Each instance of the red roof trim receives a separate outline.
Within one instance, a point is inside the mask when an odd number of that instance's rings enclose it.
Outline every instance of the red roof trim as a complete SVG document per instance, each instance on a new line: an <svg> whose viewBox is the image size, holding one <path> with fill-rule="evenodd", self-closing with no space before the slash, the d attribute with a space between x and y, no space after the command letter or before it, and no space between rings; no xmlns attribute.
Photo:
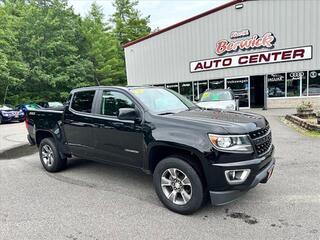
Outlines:
<svg viewBox="0 0 320 240"><path fill-rule="evenodd" d="M226 8L241 2L248 1L246 0L234 0L232 1L227 3L213 9L209 10L205 12L190 18L165 28L157 32L152 33L146 36L133 41L127 43L122 46L125 48L148 39L160 34L166 32L170 30L178 27L185 24L213 13L216 12L217 12Z"/></svg>

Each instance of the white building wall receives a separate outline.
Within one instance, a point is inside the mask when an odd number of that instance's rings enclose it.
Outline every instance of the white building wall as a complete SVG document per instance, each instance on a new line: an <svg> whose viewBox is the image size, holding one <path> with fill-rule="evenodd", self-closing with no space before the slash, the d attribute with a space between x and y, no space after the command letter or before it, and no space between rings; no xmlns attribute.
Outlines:
<svg viewBox="0 0 320 240"><path fill-rule="evenodd" d="M258 0L244 2L244 7L238 10L233 6L211 14L127 47L125 50L128 85L137 85L184 82L192 81L261 74L320 69L320 26L319 22L320 0ZM230 40L230 32L239 30L249 29L252 35L257 34L261 36L267 32L272 32L276 38L275 49L290 48L309 45L313 45L313 59L309 60L293 62L268 64L225 69L194 73L190 73L189 65L191 61L218 57L215 52L216 43L222 39ZM245 53L239 50L238 52L224 55L227 56ZM260 49L246 52L261 52L267 49Z"/></svg>

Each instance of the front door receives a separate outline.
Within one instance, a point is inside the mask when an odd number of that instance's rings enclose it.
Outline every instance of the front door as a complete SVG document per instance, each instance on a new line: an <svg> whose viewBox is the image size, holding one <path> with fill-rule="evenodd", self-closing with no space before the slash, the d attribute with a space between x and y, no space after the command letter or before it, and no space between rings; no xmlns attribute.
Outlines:
<svg viewBox="0 0 320 240"><path fill-rule="evenodd" d="M226 88L228 88L232 89L236 97L237 95L239 99L239 107L244 109L249 108L250 108L250 91L249 93L250 88L250 84L249 77L238 77L236 78L230 78L226 79Z"/></svg>
<svg viewBox="0 0 320 240"><path fill-rule="evenodd" d="M101 90L98 101L100 106L96 115L93 120L95 127L93 130L93 135L95 143L96 153L96 157L99 160L138 167L142 167L143 149L144 145L143 144L144 137L141 124L134 121L119 120L117 116L120 108L137 108L137 107L133 100L126 93L119 90L109 89L111 90Z"/></svg>

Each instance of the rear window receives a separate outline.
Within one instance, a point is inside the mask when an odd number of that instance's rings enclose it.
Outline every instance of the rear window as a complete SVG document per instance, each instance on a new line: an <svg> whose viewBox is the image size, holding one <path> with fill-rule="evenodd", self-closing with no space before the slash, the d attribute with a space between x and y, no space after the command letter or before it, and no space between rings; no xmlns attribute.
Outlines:
<svg viewBox="0 0 320 240"><path fill-rule="evenodd" d="M71 108L74 110L81 112L91 113L92 109L92 105L95 93L95 91L82 91L84 92L79 92L75 93L73 98Z"/></svg>

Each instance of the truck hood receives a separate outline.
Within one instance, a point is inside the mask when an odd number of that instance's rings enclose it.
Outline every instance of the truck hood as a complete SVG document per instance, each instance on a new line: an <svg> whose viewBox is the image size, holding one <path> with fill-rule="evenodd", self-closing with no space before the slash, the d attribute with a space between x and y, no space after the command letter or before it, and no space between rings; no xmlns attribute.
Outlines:
<svg viewBox="0 0 320 240"><path fill-rule="evenodd" d="M187 121L196 125L204 125L210 129L207 129L213 132L211 133L224 134L246 134L253 131L266 127L267 123L266 119L260 115L250 113L235 111L228 111L220 109L208 110L203 110L198 109L176 113L168 116L169 118L178 119L182 121Z"/></svg>

